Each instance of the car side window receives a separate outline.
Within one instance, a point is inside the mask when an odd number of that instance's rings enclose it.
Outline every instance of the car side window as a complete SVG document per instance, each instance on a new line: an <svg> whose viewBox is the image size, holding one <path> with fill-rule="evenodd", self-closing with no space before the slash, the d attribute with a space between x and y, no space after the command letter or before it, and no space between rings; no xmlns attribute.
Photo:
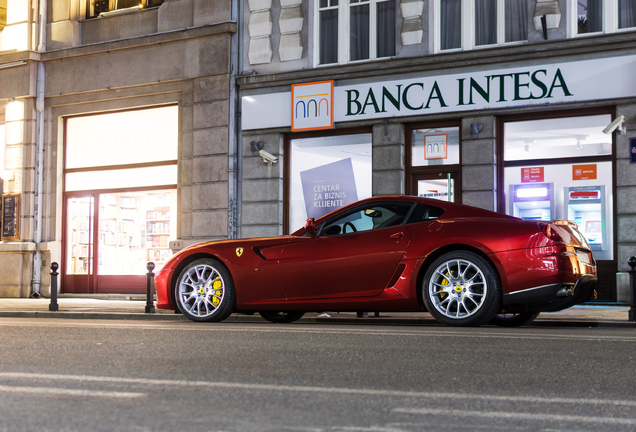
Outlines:
<svg viewBox="0 0 636 432"><path fill-rule="evenodd" d="M394 202L390 203L374 203L354 209L334 219L327 221L320 235L332 236L379 229L390 227L403 224L405 218L412 206L412 203L402 202Z"/></svg>
<svg viewBox="0 0 636 432"><path fill-rule="evenodd" d="M443 209L418 203L411 213L407 222L405 223L409 224L423 222L432 220L436 219L444 213Z"/></svg>

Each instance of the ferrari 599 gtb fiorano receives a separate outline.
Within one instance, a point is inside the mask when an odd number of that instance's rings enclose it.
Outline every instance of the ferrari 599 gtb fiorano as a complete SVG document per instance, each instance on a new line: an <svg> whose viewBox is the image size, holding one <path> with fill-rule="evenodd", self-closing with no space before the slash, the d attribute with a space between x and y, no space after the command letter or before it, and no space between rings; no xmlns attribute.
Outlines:
<svg viewBox="0 0 636 432"><path fill-rule="evenodd" d="M192 321L221 321L233 313L258 313L271 322L293 322L308 312L335 311L427 311L441 323L456 326L476 326L489 323L505 326L516 326L530 322L541 312L558 311L589 300L594 296L597 277L596 264L587 241L574 224L566 221L543 222L522 220L506 215L463 205L410 196L372 197L351 204L315 220L309 219L303 228L291 234L278 237L213 241L190 246L172 256L155 278L158 308L177 309Z"/></svg>

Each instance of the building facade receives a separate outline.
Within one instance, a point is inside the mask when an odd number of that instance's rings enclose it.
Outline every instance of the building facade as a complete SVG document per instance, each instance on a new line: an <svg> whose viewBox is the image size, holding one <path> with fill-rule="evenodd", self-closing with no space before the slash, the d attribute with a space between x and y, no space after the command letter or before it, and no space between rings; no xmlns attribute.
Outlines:
<svg viewBox="0 0 636 432"><path fill-rule="evenodd" d="M241 96L241 237L285 234L300 228L305 218L316 217L356 199L385 194L412 194L453 201L534 220L568 219L575 221L590 243L599 266L598 301L628 301L627 258L636 254L636 165L630 163L630 139L636 147L636 1L630 0L364 0L343 2L336 0L249 0L242 5L242 76L237 80ZM262 149L274 157L263 157Z"/></svg>
<svg viewBox="0 0 636 432"><path fill-rule="evenodd" d="M237 66L237 7L228 1L198 0L0 0L0 145L3 210L3 230L0 245L0 297L48 296L50 292L50 263L59 262L62 293L143 293L146 261L160 265L171 253L171 247L176 249L203 239L219 239L236 235L236 170L235 95L233 84Z"/></svg>
<svg viewBox="0 0 636 432"><path fill-rule="evenodd" d="M636 135L636 0L225 0L0 0L0 173L2 192L2 235L0 243L0 297L47 296L50 292L49 263L60 262L61 292L85 294L142 292L146 261L159 265L173 252L201 240L278 235L295 231L306 220L370 195L413 194L458 202L535 220L569 219L575 221L589 240L599 265L599 301L627 301L626 258L636 254L636 169L630 161Z"/></svg>

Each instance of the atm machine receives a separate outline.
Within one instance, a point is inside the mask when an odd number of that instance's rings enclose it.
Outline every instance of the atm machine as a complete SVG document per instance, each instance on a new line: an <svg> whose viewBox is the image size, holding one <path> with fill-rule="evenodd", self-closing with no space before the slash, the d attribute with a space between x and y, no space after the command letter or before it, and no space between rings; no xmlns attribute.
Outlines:
<svg viewBox="0 0 636 432"><path fill-rule="evenodd" d="M568 220L576 223L580 232L585 236L592 250L605 250L608 243L608 238L606 230L607 226L607 210L606 203L605 186L584 186L580 187L565 187L565 200L567 211Z"/></svg>
<svg viewBox="0 0 636 432"><path fill-rule="evenodd" d="M531 220L538 220L549 221L555 218L554 199L554 183L525 183L525 184L510 185L510 205L509 214L522 219Z"/></svg>

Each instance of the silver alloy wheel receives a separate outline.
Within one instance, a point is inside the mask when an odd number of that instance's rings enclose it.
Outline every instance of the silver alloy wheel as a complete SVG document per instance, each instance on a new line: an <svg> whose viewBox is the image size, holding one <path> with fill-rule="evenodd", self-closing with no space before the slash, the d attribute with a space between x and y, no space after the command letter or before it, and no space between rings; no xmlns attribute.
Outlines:
<svg viewBox="0 0 636 432"><path fill-rule="evenodd" d="M223 301L225 292L225 284L221 275L214 267L206 264L199 264L189 269L180 279L177 293L180 307L186 312L194 317L203 318L211 316L219 307Z"/></svg>
<svg viewBox="0 0 636 432"><path fill-rule="evenodd" d="M436 310L446 317L453 319L463 319L476 313L484 303L489 288L483 272L477 265L467 259L449 259L436 268L430 280L428 289L430 298Z"/></svg>

